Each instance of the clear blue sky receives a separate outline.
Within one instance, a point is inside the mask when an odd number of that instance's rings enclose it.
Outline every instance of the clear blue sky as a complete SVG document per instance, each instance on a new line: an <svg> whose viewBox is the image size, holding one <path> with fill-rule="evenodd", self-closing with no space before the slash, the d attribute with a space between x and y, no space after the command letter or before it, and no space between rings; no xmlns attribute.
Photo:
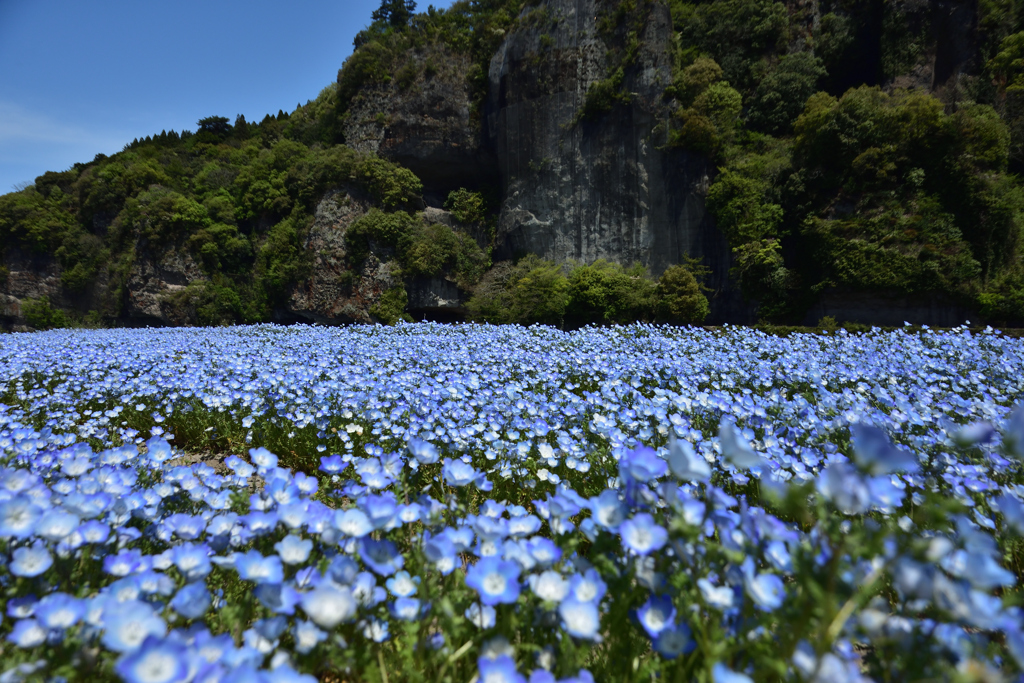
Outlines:
<svg viewBox="0 0 1024 683"><path fill-rule="evenodd" d="M261 120L265 114L288 111L312 98L335 79L338 70L351 51L354 35L368 24L381 0L277 0L0 0L0 159L0 195L48 170L63 171L76 162L90 161L97 153L114 154L132 139L168 130L196 129L198 119L214 115ZM435 7L448 8L453 0L432 0ZM420 1L417 9L424 11L430 2Z"/></svg>

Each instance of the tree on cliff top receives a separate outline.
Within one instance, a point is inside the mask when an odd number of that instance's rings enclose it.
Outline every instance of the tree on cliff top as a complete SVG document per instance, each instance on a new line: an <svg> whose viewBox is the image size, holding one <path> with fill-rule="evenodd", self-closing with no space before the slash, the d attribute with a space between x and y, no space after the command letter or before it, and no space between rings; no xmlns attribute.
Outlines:
<svg viewBox="0 0 1024 683"><path fill-rule="evenodd" d="M372 17L373 21L383 21L397 28L405 27L415 12L416 4L415 0L382 0L380 8L372 13Z"/></svg>

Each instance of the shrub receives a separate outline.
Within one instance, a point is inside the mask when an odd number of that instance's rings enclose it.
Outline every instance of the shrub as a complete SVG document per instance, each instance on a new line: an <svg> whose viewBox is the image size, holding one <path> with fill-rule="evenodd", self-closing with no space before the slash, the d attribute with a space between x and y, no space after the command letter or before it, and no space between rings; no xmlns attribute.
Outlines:
<svg viewBox="0 0 1024 683"><path fill-rule="evenodd" d="M344 235L348 262L353 269L359 269L369 254L371 241L381 246L397 249L400 243L404 241L417 225L417 220L408 214L400 211L390 213L374 208L351 224Z"/></svg>
<svg viewBox="0 0 1024 683"><path fill-rule="evenodd" d="M656 317L658 321L686 325L703 323L709 312L709 302L692 270L685 265L675 265L668 268L659 279L655 290L656 304Z"/></svg>
<svg viewBox="0 0 1024 683"><path fill-rule="evenodd" d="M404 312L408 302L408 295L404 287L400 284L385 291L377 302L369 308L370 314L379 322L386 325L392 325L400 321L412 322L412 318Z"/></svg>
<svg viewBox="0 0 1024 683"><path fill-rule="evenodd" d="M654 306L655 284L647 278L645 269L639 264L625 270L619 265L600 259L592 264L575 267L570 274L568 291L569 301L566 310L566 323L572 326L581 326L590 323L606 324L611 323L626 323L650 319Z"/></svg>
<svg viewBox="0 0 1024 683"><path fill-rule="evenodd" d="M400 260L407 275L437 276L447 271L454 275L461 286L468 289L478 282L489 264L487 256L472 237L442 224L423 225L419 223L400 240Z"/></svg>
<svg viewBox="0 0 1024 683"><path fill-rule="evenodd" d="M506 261L498 264L483 277L466 307L473 320L498 324L513 323L526 325L538 323L560 326L568 303L568 281L559 266L553 262L543 260L535 255L528 255L515 264Z"/></svg>
<svg viewBox="0 0 1024 683"><path fill-rule="evenodd" d="M21 311L27 325L37 330L44 330L70 327L71 323L64 311L51 305L48 296L37 298L27 298L21 301Z"/></svg>
<svg viewBox="0 0 1024 683"><path fill-rule="evenodd" d="M482 193L469 191L463 188L451 192L444 205L446 210L450 211L455 219L461 223L478 223L483 221L486 215L486 204Z"/></svg>

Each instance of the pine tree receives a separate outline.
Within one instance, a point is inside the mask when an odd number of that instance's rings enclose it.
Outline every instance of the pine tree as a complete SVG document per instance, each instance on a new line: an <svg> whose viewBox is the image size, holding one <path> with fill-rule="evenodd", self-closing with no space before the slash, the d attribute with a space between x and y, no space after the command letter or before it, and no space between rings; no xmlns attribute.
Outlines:
<svg viewBox="0 0 1024 683"><path fill-rule="evenodd" d="M406 26L416 9L416 2L413 0L382 0L380 8L372 13L372 19L375 21L383 21L398 29Z"/></svg>

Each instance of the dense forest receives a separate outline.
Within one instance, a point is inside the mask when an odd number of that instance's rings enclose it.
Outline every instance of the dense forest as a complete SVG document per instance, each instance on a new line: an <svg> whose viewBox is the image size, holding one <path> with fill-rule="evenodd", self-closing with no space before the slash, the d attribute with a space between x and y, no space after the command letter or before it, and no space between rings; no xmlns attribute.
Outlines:
<svg viewBox="0 0 1024 683"><path fill-rule="evenodd" d="M1024 2L983 0L943 19L932 2L825 0L817 4L763 0L671 1L673 82L664 84L667 145L707 156L715 169L706 191L706 204L732 253L732 275L766 321L798 322L813 299L826 289L939 295L977 312L988 322L1016 324L1024 320L1024 263L1021 259L1024 186ZM161 295L175 320L202 325L285 319L290 292L316 268L307 238L323 195L339 187L372 207L345 232L344 266L354 288L370 253L394 260L398 283L373 302L371 318L387 323L407 316L406 284L417 278L447 277L464 294L463 314L477 320L568 325L641 320L700 323L708 312L707 270L697 256L654 277L640 264L550 262L524 253L496 263L495 223L502 190L489 180L477 187L441 187L440 202L425 196L423 179L398 163L346 145L345 122L367 90L384 85L402 92L420 87L448 67L430 51L439 46L465 60L472 121L481 126L487 102L489 62L508 33L551 21L545 1L459 0L448 9L419 12L409 0L384 0L333 83L305 105L253 122L210 115L194 131L162 132L61 172L47 172L24 190L0 196L1 283L13 277L12 264L41 263L59 276L60 296L20 297L21 318L32 327L125 322L131 269L148 253L187 255L200 271L188 283ZM596 120L629 103L630 77L655 0L596 1L598 27L608 48L606 77L589 87L580 120ZM433 202L450 212L448 223L425 221L423 211Z"/></svg>

